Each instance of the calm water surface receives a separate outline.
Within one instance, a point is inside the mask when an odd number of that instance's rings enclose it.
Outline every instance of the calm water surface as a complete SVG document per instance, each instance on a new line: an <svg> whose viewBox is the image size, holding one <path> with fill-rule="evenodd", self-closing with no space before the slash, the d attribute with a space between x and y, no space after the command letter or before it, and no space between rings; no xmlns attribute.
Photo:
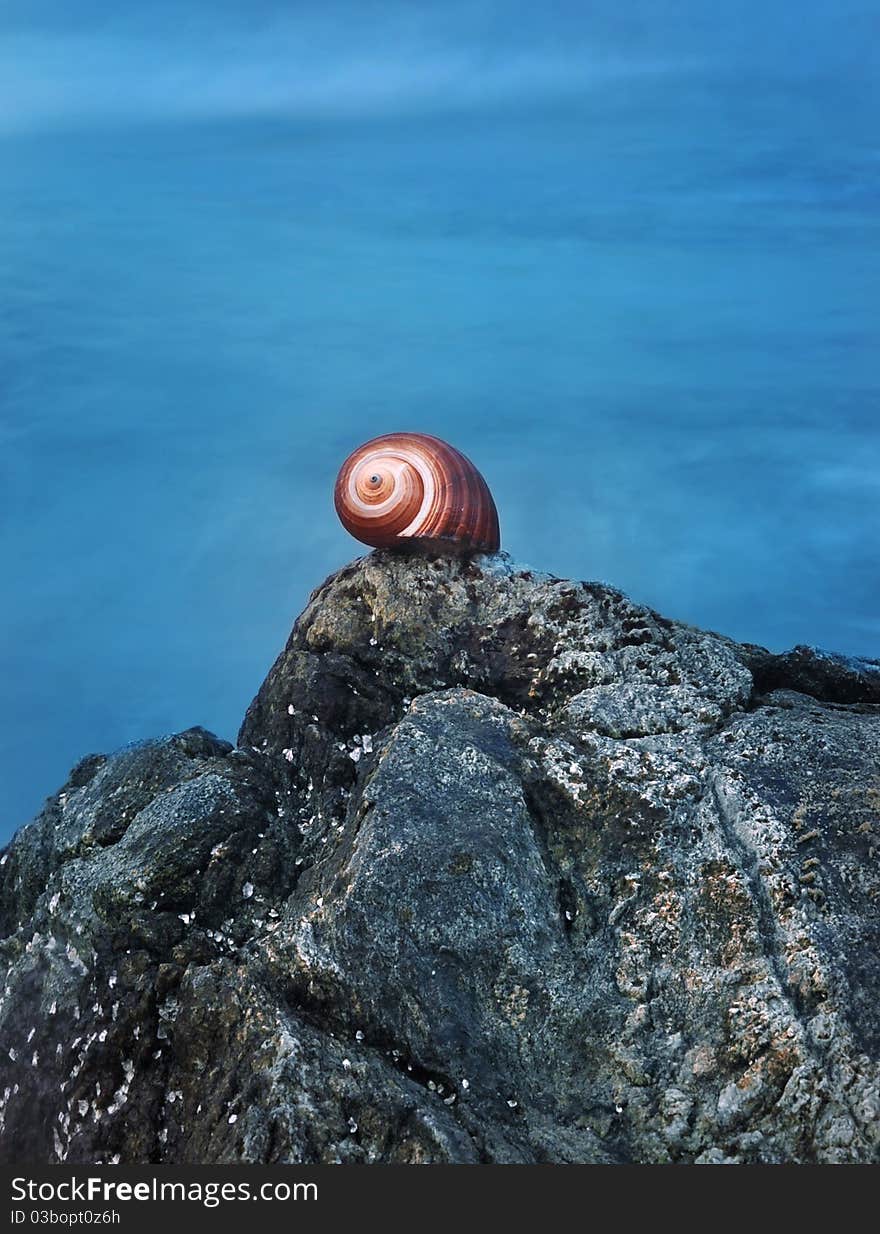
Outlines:
<svg viewBox="0 0 880 1234"><path fill-rule="evenodd" d="M432 100L349 110L216 107L213 113L111 115L113 107L0 128L0 464L3 564L0 837L28 818L81 755L199 722L229 738L311 588L360 551L334 519L330 495L338 463L355 444L377 433L407 427L444 436L474 457L496 494L506 549L540 570L609 581L671 616L778 649L803 641L859 655L880 655L877 558L880 485L877 352L879 255L876 54L858 26L826 28L810 8L817 36L796 48L803 71L787 62L785 29L756 66L739 44L725 55L707 35L691 35L683 67L656 61L673 36L650 26L651 68L530 96L525 81L443 107Z"/></svg>

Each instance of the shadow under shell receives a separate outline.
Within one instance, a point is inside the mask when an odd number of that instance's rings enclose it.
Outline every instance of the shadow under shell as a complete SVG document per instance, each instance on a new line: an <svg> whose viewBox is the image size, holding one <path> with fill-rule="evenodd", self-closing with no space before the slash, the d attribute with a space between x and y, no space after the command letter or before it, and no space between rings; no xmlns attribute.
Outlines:
<svg viewBox="0 0 880 1234"><path fill-rule="evenodd" d="M453 538L423 537L414 537L397 539L394 544L384 548L376 548L375 552L388 552L402 556L425 557L429 558L454 556L459 557L488 556L501 550L490 550L483 546Z"/></svg>

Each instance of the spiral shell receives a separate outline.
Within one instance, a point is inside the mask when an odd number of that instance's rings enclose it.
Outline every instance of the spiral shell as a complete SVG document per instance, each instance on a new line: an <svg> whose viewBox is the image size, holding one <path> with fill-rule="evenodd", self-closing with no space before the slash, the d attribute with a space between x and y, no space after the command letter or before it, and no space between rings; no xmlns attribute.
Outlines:
<svg viewBox="0 0 880 1234"><path fill-rule="evenodd" d="M374 439L357 448L344 462L337 478L334 496L336 510L345 528L357 539L374 547L427 545L440 551L495 552L501 545L496 507L483 477L463 454L436 437L414 433L391 433Z"/></svg>

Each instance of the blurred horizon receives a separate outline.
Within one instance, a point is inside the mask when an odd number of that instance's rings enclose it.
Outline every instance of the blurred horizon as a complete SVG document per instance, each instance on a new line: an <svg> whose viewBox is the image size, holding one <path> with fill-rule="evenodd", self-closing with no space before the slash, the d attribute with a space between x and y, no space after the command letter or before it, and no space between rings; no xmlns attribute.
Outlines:
<svg viewBox="0 0 880 1234"><path fill-rule="evenodd" d="M337 466L360 440L399 428L437 433L470 455L488 480L500 512L503 548L540 571L606 581L671 617L778 650L803 642L851 655L880 656L876 565L880 471L877 356L880 14L873 3L738 4L732 12L689 0L532 4L450 0L439 3L160 0L153 4L7 0L0 8L0 340L2 539L7 584L0 647L6 692L0 772L0 843L35 812L82 755L199 723L230 739L312 588L362 550L337 524L330 499Z"/></svg>

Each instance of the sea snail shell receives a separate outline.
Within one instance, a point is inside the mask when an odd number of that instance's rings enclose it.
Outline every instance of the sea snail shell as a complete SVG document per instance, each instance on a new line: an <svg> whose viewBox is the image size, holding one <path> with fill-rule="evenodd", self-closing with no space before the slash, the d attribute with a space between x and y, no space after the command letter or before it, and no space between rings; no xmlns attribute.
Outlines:
<svg viewBox="0 0 880 1234"><path fill-rule="evenodd" d="M354 451L344 462L337 478L334 496L336 510L346 530L357 539L374 547L425 546L448 552L496 552L501 545L496 507L483 477L463 454L436 437L414 433L392 433L372 439Z"/></svg>

